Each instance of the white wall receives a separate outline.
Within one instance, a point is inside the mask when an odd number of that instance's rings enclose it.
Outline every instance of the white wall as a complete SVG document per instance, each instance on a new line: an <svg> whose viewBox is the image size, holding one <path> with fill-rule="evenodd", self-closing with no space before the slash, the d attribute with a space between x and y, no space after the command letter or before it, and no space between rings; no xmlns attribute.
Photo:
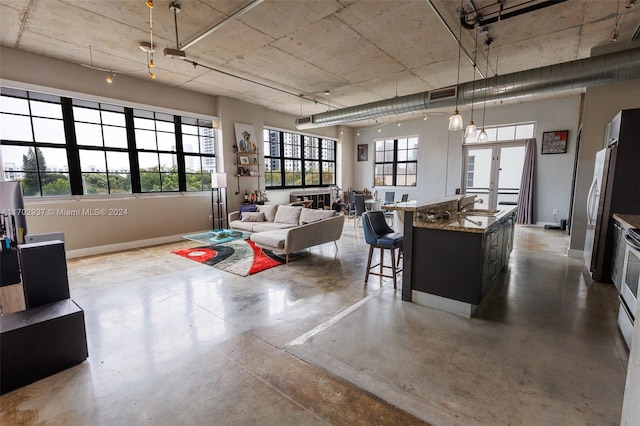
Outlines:
<svg viewBox="0 0 640 426"><path fill-rule="evenodd" d="M537 143L534 217L537 222L553 222L553 209L559 209L558 219L567 218L569 213L572 177L580 112L580 95L574 95L566 97L499 106L487 106L485 126L535 121ZM381 133L376 126L361 129L355 139L355 145L365 143L369 145L369 161L355 163L354 188L359 190L365 187L371 189L373 185L373 171L374 157L372 141L381 138L410 136L417 135L419 139L418 160L418 181L416 187L381 187L378 191L395 190L397 199L401 193L409 193L411 199L428 199L453 194L461 185L463 160L462 155L462 131L454 132L448 131L448 116L444 114L431 116L425 122L421 116L402 123L400 128L393 123L381 127ZM569 130L567 154L540 155L542 132L552 130ZM470 111L462 112L465 122L470 118Z"/></svg>

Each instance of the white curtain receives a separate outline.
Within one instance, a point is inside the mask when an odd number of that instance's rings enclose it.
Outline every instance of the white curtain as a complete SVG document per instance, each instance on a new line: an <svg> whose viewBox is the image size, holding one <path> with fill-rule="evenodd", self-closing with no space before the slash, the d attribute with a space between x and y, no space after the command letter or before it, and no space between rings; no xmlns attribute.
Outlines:
<svg viewBox="0 0 640 426"><path fill-rule="evenodd" d="M526 140L525 157L523 168L522 176L517 205L517 213L516 222L520 224L534 224L533 212L534 202L533 198L534 194L534 176L536 149L536 138Z"/></svg>

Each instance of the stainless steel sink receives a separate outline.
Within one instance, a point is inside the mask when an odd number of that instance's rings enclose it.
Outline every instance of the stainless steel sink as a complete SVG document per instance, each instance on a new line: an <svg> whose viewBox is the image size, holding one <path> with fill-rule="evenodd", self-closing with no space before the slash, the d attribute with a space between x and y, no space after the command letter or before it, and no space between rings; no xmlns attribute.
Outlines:
<svg viewBox="0 0 640 426"><path fill-rule="evenodd" d="M502 210L486 209L469 209L459 213L461 214L469 216L497 216L501 211Z"/></svg>

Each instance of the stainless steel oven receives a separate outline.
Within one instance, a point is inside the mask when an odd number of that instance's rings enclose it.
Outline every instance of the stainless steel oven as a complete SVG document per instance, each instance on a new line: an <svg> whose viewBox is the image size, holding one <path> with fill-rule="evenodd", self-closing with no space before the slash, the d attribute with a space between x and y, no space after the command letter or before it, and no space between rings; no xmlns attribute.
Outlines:
<svg viewBox="0 0 640 426"><path fill-rule="evenodd" d="M618 317L618 323L627 344L631 349L632 341L632 331L637 307L638 289L640 285L640 229L630 229L625 237L627 243L626 247L623 270L623 275L620 298L621 302Z"/></svg>

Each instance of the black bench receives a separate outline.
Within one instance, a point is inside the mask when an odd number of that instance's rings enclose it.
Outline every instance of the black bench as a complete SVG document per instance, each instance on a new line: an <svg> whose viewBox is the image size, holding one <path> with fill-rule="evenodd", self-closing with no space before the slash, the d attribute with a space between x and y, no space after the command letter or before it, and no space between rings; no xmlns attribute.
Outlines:
<svg viewBox="0 0 640 426"><path fill-rule="evenodd" d="M64 370L82 362L88 357L84 312L72 299L65 299L23 311L0 316L0 394L6 393Z"/></svg>

